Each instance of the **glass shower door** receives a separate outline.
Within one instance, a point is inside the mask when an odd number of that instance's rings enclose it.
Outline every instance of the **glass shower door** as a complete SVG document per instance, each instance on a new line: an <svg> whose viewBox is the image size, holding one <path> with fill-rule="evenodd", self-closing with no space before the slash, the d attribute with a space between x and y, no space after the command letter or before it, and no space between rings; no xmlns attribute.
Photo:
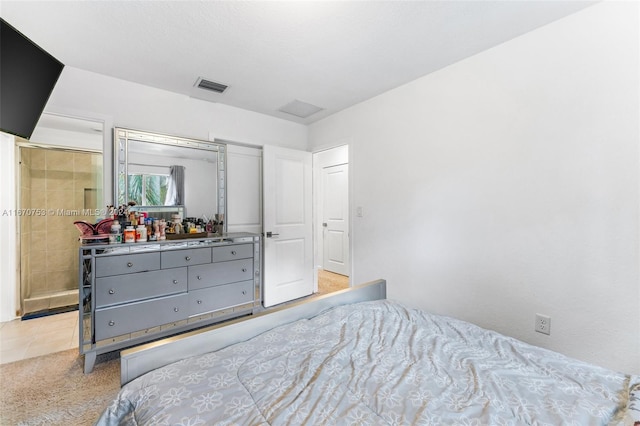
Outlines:
<svg viewBox="0 0 640 426"><path fill-rule="evenodd" d="M74 119L57 117L56 120L43 120L49 127L35 131L30 144L18 141L19 169L19 184L20 270L20 294L22 318L26 318L76 309L78 304L78 261L79 233L73 222L81 220L93 223L100 219L99 215L105 211L103 191L103 156L101 152L60 146L66 142L75 147L79 143L74 141L99 137L102 147L102 124L91 122L93 126L100 125L100 133L87 134L77 131L77 124ZM71 124L76 125L76 132L61 127L71 128ZM44 139L50 139L57 144L49 144Z"/></svg>

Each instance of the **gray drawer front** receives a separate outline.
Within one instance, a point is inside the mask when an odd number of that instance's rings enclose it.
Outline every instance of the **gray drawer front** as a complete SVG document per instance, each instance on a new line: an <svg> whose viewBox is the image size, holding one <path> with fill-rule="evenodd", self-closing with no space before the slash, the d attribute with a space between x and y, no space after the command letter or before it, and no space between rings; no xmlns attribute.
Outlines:
<svg viewBox="0 0 640 426"><path fill-rule="evenodd" d="M172 322L182 320L187 318L188 295L185 293L172 296L124 305L101 309L95 311L95 337L97 341Z"/></svg>
<svg viewBox="0 0 640 426"><path fill-rule="evenodd" d="M246 303L253 301L253 281L245 281L236 283L217 286L193 291L189 293L189 315L191 316Z"/></svg>
<svg viewBox="0 0 640 426"><path fill-rule="evenodd" d="M96 278L96 284L95 299L97 308L130 301L139 300L178 293L187 292L187 268L183 267L124 275Z"/></svg>
<svg viewBox="0 0 640 426"><path fill-rule="evenodd" d="M155 252L153 253L146 253L98 257L95 259L96 263L96 277L100 277L117 275L156 270L160 269L160 253Z"/></svg>
<svg viewBox="0 0 640 426"><path fill-rule="evenodd" d="M213 262L218 262L253 257L253 244L244 244L240 245L236 245L216 247L213 248Z"/></svg>
<svg viewBox="0 0 640 426"><path fill-rule="evenodd" d="M253 258L245 259L194 266L188 268L188 289L190 290L249 280L253 280Z"/></svg>
<svg viewBox="0 0 640 426"><path fill-rule="evenodd" d="M163 269L187 266L207 263L211 263L211 248L198 248L194 249L182 249L180 250L161 252L161 266Z"/></svg>

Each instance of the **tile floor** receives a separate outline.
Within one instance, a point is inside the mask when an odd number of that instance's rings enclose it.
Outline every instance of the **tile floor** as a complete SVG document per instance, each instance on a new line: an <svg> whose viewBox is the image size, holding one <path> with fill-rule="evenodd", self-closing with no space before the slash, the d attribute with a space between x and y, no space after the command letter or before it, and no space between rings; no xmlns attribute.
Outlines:
<svg viewBox="0 0 640 426"><path fill-rule="evenodd" d="M0 323L0 364L26 359L78 347L78 310L64 313L22 321L21 319Z"/></svg>

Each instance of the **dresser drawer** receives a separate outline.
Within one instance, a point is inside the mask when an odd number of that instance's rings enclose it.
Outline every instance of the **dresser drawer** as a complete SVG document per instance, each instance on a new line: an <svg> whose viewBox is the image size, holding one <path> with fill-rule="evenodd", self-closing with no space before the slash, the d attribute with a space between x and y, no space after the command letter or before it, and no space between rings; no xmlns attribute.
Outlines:
<svg viewBox="0 0 640 426"><path fill-rule="evenodd" d="M184 249L172 251L166 251L161 253L161 266L163 269L210 263L211 261L211 248L197 248L193 249Z"/></svg>
<svg viewBox="0 0 640 426"><path fill-rule="evenodd" d="M246 303L253 301L253 280L246 281L212 287L193 291L188 293L189 301L189 316L197 315L212 311Z"/></svg>
<svg viewBox="0 0 640 426"><path fill-rule="evenodd" d="M156 270L160 269L160 252L146 253L97 257L95 260L95 269L96 277L100 277L134 273L146 271Z"/></svg>
<svg viewBox="0 0 640 426"><path fill-rule="evenodd" d="M95 310L95 337L97 341L149 328L182 320L187 318L188 297L186 293L123 305Z"/></svg>
<svg viewBox="0 0 640 426"><path fill-rule="evenodd" d="M101 277L96 279L96 289L95 294L96 308L132 301L173 294L187 291L187 267L129 274L120 276Z"/></svg>
<svg viewBox="0 0 640 426"><path fill-rule="evenodd" d="M212 248L212 258L213 262L219 262L253 257L253 244L243 244L241 245L236 245L216 247Z"/></svg>
<svg viewBox="0 0 640 426"><path fill-rule="evenodd" d="M253 280L253 258L214 263L203 265L199 265L188 268L188 289L190 290L249 280Z"/></svg>

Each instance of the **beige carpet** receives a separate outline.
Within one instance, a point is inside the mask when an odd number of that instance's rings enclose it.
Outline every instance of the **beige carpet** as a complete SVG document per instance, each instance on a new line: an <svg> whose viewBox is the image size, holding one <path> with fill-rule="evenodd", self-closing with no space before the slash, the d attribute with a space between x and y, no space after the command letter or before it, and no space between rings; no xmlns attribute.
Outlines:
<svg viewBox="0 0 640 426"><path fill-rule="evenodd" d="M83 357L79 355L77 348L38 357L0 365L0 426L12 425L29 426L41 425L52 426L93 425L101 413L117 394L120 388L120 361L117 352L98 356L94 371L86 376L83 372ZM325 294L349 287L349 277L320 270L319 275L319 294Z"/></svg>
<svg viewBox="0 0 640 426"><path fill-rule="evenodd" d="M329 293L344 289L349 287L349 277L342 275L323 270L318 270L318 291L317 295L320 295Z"/></svg>
<svg viewBox="0 0 640 426"><path fill-rule="evenodd" d="M77 425L92 425L119 391L120 367L119 352L98 356L94 371L86 376L83 372L83 357L79 355L77 348L43 356L0 365L0 425L62 425L66 426Z"/></svg>

